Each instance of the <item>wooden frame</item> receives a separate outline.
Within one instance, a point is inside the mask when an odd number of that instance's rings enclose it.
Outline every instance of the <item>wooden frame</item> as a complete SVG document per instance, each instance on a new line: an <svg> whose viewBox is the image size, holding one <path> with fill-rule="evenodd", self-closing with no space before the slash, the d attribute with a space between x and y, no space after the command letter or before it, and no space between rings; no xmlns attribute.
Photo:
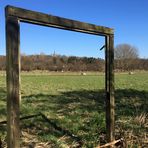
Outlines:
<svg viewBox="0 0 148 148"><path fill-rule="evenodd" d="M6 62L7 70L6 69L7 75L7 142L8 148L20 148L20 136L19 117L20 113L19 109L20 99L20 46L20 27L19 23L22 22L37 24L39 25L53 27L68 30L80 32L97 35L105 36L106 47L105 50L106 69L105 80L106 80L105 85L106 89L106 126L108 141L109 142L113 141L115 137L114 134L114 77L114 33L113 29L101 26L97 26L95 25L67 19L50 15L45 14L11 6L6 6L5 10L6 18L6 54L7 58Z"/></svg>

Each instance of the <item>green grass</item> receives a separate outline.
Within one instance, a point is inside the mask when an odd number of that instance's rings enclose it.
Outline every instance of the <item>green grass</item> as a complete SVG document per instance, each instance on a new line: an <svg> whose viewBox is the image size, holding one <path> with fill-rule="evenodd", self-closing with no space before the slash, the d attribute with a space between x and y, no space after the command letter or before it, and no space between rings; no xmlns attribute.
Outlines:
<svg viewBox="0 0 148 148"><path fill-rule="evenodd" d="M47 147L76 147L78 146L90 148L94 147L100 143L106 143L105 116L105 111L104 77L102 74L98 75L89 75L85 76L75 75L61 76L63 75L23 74L21 78L21 93L22 97L21 104L21 116L40 114L40 112L45 115L45 119L41 115L21 121L22 137L22 145L37 143L41 142L48 145ZM148 113L148 75L147 71L142 73L135 73L134 75L122 74L115 74L115 85L116 91L115 95L116 103L116 139L123 138L125 139L125 144L132 147L145 146L146 144L148 123L147 119ZM1 75L0 78L0 121L6 120L6 90L5 77ZM0 135L2 140L4 140L6 135L6 129L5 125L0 125Z"/></svg>

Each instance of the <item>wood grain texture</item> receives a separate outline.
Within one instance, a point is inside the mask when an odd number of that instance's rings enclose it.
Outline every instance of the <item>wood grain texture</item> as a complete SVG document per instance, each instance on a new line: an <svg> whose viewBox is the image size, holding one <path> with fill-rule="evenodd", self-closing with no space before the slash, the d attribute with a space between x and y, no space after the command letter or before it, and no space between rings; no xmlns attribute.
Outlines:
<svg viewBox="0 0 148 148"><path fill-rule="evenodd" d="M78 21L68 19L59 17L46 14L38 12L27 10L24 9L11 6L7 6L6 9L6 15L11 16L17 17L19 19L24 22L36 24L40 25L54 27L69 30L81 32L93 34L100 35L113 34L113 29L107 27L99 26L92 24L90 24Z"/></svg>
<svg viewBox="0 0 148 148"><path fill-rule="evenodd" d="M106 67L105 65L106 73L105 77L106 83L105 81L106 85L105 83L106 89L106 124L107 134L108 142L110 142L114 141L115 137L115 116L114 118L115 114L115 110L114 95L114 36L112 35L110 35L105 38L106 44L106 57L105 55L106 63Z"/></svg>
<svg viewBox="0 0 148 148"><path fill-rule="evenodd" d="M7 73L7 143L8 148L19 148L20 146L19 142L20 138L19 116L20 114L19 108L20 94L20 75L19 77L20 70L19 47L20 43L20 39L19 34L20 34L19 21L14 17L7 17L6 20L6 47L7 57L6 61Z"/></svg>

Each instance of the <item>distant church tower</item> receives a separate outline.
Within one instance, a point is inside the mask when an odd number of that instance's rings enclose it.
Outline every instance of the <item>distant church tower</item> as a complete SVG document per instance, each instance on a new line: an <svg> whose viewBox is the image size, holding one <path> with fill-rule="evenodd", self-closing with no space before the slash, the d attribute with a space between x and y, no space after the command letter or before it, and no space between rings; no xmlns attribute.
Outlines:
<svg viewBox="0 0 148 148"><path fill-rule="evenodd" d="M53 56L54 57L56 57L56 53L54 49Z"/></svg>

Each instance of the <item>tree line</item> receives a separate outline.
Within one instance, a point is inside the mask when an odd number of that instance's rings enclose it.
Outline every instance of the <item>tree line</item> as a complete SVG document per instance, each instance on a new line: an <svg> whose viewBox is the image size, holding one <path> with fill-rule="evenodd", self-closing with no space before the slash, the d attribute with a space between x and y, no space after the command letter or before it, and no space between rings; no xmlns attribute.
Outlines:
<svg viewBox="0 0 148 148"><path fill-rule="evenodd" d="M42 53L43 54L35 55L28 55L22 54L21 57L21 70L24 71L40 70L57 71L97 71L104 72L105 70L105 60L100 58L88 57L67 56L57 55L56 54L50 55L46 55ZM114 51L115 59L114 66L116 71L124 71L143 70L148 70L148 59L143 59L139 58L139 56L138 49L134 46L132 46L128 44L120 44L115 47ZM0 56L0 70L6 70L6 57L4 56Z"/></svg>
<svg viewBox="0 0 148 148"><path fill-rule="evenodd" d="M71 56L51 55L45 55L39 54L41 55L21 55L21 70L24 71L40 70L57 71L97 71L104 72L105 68L105 60L103 59L91 57L81 57ZM123 71L142 70L148 70L148 59L132 58L134 59L116 59L115 57L115 63L114 63L116 72L117 71ZM0 56L0 70L6 70L6 57L4 56Z"/></svg>
<svg viewBox="0 0 148 148"><path fill-rule="evenodd" d="M52 55L47 55L42 54L38 55L21 55L21 70L24 71L41 70L58 71L104 71L104 60L102 59L90 57L82 57L70 56ZM5 56L0 56L0 70L5 70L6 68L6 60Z"/></svg>

